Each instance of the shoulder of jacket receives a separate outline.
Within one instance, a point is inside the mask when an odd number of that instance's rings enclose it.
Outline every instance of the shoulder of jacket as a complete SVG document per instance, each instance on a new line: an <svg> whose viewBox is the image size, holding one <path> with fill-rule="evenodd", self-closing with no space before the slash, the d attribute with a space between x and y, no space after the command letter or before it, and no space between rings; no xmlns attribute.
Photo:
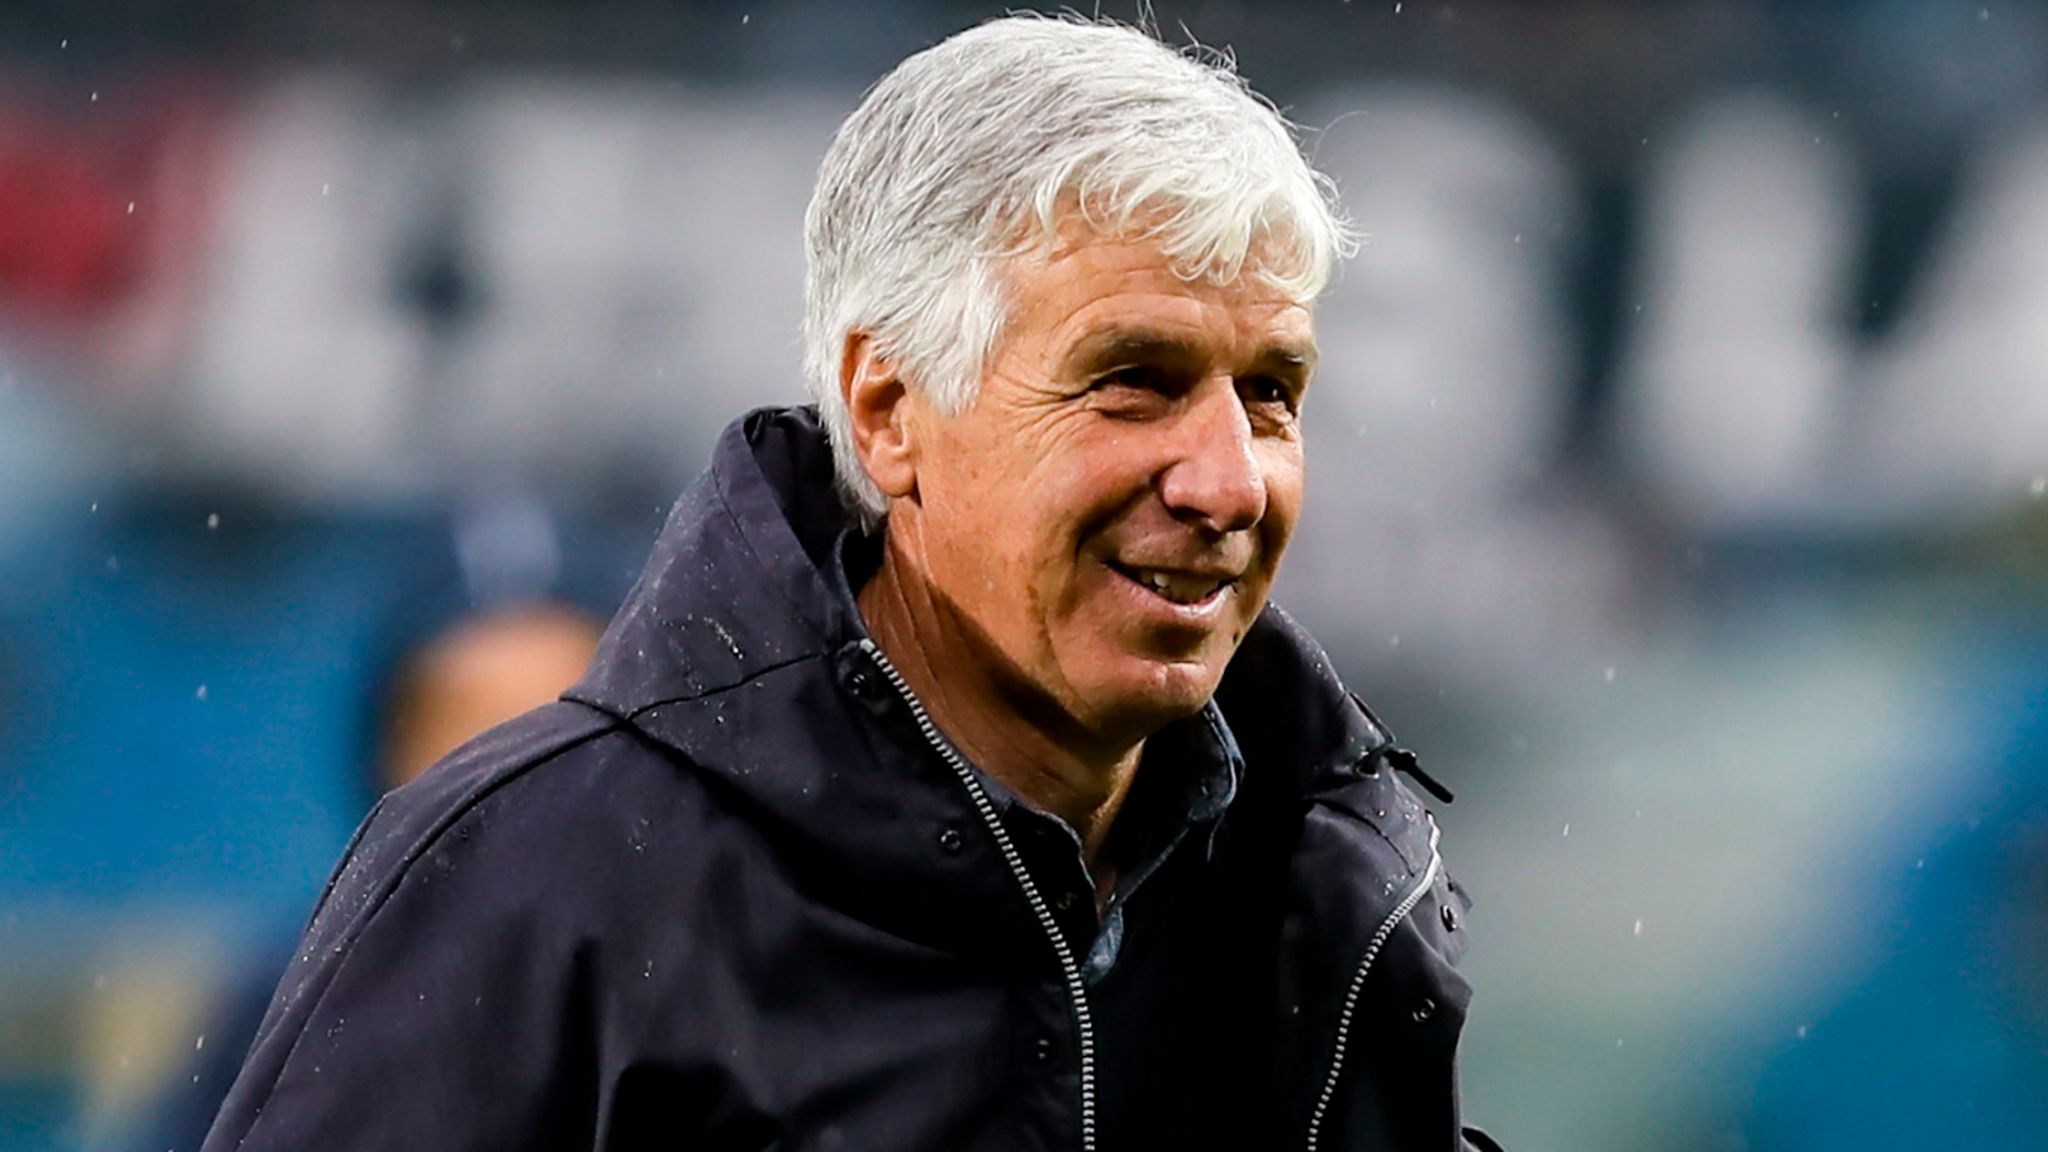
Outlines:
<svg viewBox="0 0 2048 1152"><path fill-rule="evenodd" d="M1427 867L1437 848L1434 815L1417 789L1377 756L1370 756L1319 776L1309 799L1310 811L1320 811L1368 833L1362 845L1378 847L1392 855L1387 865L1391 874L1417 875Z"/></svg>
<svg viewBox="0 0 2048 1152"><path fill-rule="evenodd" d="M624 839L610 834L667 798L699 793L693 778L614 716L579 703L558 700L476 736L412 782L384 796L360 825L320 898L307 936L337 943L355 936L421 860L437 852L452 835L467 842L473 830L488 826L492 836L530 840L550 867L520 868L526 883L541 887L584 853L618 850Z"/></svg>
<svg viewBox="0 0 2048 1152"><path fill-rule="evenodd" d="M567 766L589 757L592 745L621 726L614 717L580 704L557 700L483 732L454 750L413 781L389 793L378 803L365 827L381 830L387 837L401 828L425 835L454 821L510 784L534 778L543 788Z"/></svg>

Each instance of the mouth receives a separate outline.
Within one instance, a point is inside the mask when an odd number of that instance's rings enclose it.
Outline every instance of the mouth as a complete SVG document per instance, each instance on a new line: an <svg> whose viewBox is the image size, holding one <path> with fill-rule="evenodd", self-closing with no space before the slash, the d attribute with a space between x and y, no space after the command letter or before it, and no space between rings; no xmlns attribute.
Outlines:
<svg viewBox="0 0 2048 1152"><path fill-rule="evenodd" d="M1119 575L1158 597L1178 606L1189 607L1207 604L1235 586L1238 580L1236 576L1171 569L1124 565L1111 561L1108 566Z"/></svg>

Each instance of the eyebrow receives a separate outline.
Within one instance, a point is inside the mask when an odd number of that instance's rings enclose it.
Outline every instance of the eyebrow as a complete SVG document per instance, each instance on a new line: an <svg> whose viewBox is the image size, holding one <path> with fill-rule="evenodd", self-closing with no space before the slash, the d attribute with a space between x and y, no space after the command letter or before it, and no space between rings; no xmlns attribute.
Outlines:
<svg viewBox="0 0 2048 1152"><path fill-rule="evenodd" d="M1286 342L1265 346L1253 360L1255 366L1277 365L1283 368L1307 373L1315 367L1319 354L1313 343L1303 344Z"/></svg>
<svg viewBox="0 0 2048 1152"><path fill-rule="evenodd" d="M1094 334L1080 341L1067 358L1071 367L1094 369L1114 364L1137 363L1189 364L1207 360L1207 350L1181 335L1159 329L1119 327ZM1251 371L1287 371L1306 374L1316 365L1317 351L1313 343L1282 341L1262 347L1251 361Z"/></svg>

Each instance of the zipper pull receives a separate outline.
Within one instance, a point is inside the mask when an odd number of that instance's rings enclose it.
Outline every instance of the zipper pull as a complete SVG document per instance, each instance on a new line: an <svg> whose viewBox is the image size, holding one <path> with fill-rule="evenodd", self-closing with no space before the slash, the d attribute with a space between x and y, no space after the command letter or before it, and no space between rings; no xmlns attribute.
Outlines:
<svg viewBox="0 0 2048 1152"><path fill-rule="evenodd" d="M1422 769L1416 754L1405 748L1390 744L1381 746L1370 755L1375 766L1384 765L1413 779L1431 795L1446 805L1454 802L1454 795L1450 790Z"/></svg>

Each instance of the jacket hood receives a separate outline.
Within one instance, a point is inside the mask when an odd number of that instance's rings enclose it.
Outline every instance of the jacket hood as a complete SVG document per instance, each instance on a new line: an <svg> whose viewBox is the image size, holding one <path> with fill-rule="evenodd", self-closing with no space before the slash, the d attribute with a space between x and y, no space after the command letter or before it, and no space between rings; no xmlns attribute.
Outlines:
<svg viewBox="0 0 2048 1152"><path fill-rule="evenodd" d="M814 407L757 409L725 429L709 467L675 504L640 579L609 627L588 675L566 696L606 711L683 756L765 817L848 868L886 873L890 884L907 884L932 867L931 828L972 821L967 799L895 700L873 690L864 624L829 572L838 538L851 521L835 490L830 449ZM1314 794L1319 776L1352 768L1388 741L1386 735L1347 693L1323 651L1281 610L1270 605L1245 638L1216 695L1259 793ZM1015 899L1001 865L990 861L991 893ZM792 755L792 737L829 754Z"/></svg>
<svg viewBox="0 0 2048 1152"><path fill-rule="evenodd" d="M757 409L726 428L715 447L712 465L677 500L639 580L606 632L589 673L576 691L611 710L630 713L725 690L785 664L826 654L864 635L861 623L835 593L826 573L836 538L848 521L834 490L830 450L813 407Z"/></svg>

